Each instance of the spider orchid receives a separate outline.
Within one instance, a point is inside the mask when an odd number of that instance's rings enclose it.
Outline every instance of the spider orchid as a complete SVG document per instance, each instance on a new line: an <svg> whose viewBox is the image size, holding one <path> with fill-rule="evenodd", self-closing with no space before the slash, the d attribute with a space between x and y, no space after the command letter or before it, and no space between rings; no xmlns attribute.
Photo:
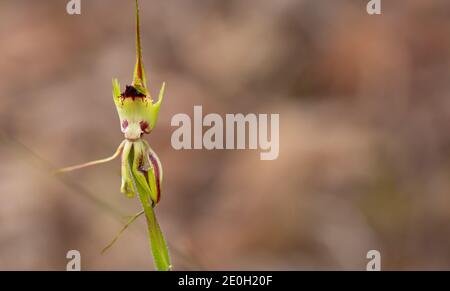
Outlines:
<svg viewBox="0 0 450 291"><path fill-rule="evenodd" d="M161 87L156 103L151 96L147 86L141 50L140 27L138 0L135 3L136 25L136 62L132 84L127 86L122 93L117 79L113 79L113 99L116 106L120 121L120 126L125 138L111 157L75 166L60 169L56 172L66 172L111 161L121 155L121 192L130 198L138 196L142 206L143 210L132 217L113 240L103 251L112 246L125 229L141 215L145 214L147 222L149 238L155 266L157 270L172 270L167 245L153 210L160 200L163 174L161 162L146 140L143 139L143 135L150 133L156 124L161 103L163 99L165 84Z"/></svg>

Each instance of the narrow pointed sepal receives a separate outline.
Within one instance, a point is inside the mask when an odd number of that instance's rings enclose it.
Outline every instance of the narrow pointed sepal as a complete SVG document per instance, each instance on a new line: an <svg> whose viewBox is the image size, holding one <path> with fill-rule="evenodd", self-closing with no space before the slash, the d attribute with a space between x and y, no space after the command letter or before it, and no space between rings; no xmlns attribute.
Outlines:
<svg viewBox="0 0 450 291"><path fill-rule="evenodd" d="M128 158L130 154L132 147L132 143L127 141L125 141L125 143L121 159L121 174L122 178L121 185L121 192L127 196L129 198L133 198L135 195L135 193L130 173L128 169Z"/></svg>
<svg viewBox="0 0 450 291"><path fill-rule="evenodd" d="M68 172L88 167L105 163L109 162L113 160L118 157L121 153L125 144L124 140L118 147L113 155L107 158L102 159L93 161L78 165L62 168L59 169L54 172L56 174Z"/></svg>
<svg viewBox="0 0 450 291"><path fill-rule="evenodd" d="M140 23L139 8L138 1L136 0L135 3L136 26L136 63L133 76L133 81L132 85L141 93L148 96L147 84L144 66L142 58L141 38L140 35Z"/></svg>
<svg viewBox="0 0 450 291"><path fill-rule="evenodd" d="M143 210L139 212L131 217L130 218L128 221L116 235L110 243L102 249L101 254L103 254L112 247L115 243L120 237L127 228L139 217L143 214L144 214L144 212Z"/></svg>

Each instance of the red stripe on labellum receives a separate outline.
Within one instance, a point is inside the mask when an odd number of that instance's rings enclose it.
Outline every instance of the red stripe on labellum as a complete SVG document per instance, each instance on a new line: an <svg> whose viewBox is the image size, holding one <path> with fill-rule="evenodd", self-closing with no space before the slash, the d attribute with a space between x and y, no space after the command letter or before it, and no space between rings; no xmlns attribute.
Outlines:
<svg viewBox="0 0 450 291"><path fill-rule="evenodd" d="M158 203L160 199L161 194L160 183L160 170L158 162L152 154L149 154L149 158L153 167L156 180L157 195L157 199L156 203Z"/></svg>

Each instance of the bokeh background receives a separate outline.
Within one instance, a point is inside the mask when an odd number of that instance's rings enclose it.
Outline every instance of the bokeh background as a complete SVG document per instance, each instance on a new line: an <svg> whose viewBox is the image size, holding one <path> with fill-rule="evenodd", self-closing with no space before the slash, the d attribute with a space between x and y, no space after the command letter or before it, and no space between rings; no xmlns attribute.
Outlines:
<svg viewBox="0 0 450 291"><path fill-rule="evenodd" d="M157 127L147 138L162 160L165 172L164 191L157 213L171 247L173 262L177 270L365 270L367 250L380 250L384 270L450 269L450 4L448 0L424 0L382 1L382 16L370 16L365 12L367 0L213 0L144 0L141 4L144 59L154 95L163 81L167 81L167 91ZM133 0L82 0L82 16L70 16L65 12L66 0L0 0L0 270L65 270L67 250L80 250L83 270L153 270L143 219L132 225L106 255L99 253L132 214L139 210L139 203L120 194L119 161L56 177L50 174L52 169L109 156L123 139L111 94L111 78L118 77L123 84L130 82L134 61L134 29ZM202 105L204 113L280 113L280 155L276 161L260 161L258 151L175 151L170 144L172 116L177 113L192 113L194 105Z"/></svg>

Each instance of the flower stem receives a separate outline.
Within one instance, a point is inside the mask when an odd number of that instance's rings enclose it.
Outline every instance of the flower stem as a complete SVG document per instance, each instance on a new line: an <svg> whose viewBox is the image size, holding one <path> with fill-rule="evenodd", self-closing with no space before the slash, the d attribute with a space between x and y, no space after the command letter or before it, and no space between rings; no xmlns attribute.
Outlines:
<svg viewBox="0 0 450 291"><path fill-rule="evenodd" d="M128 170L130 174L133 188L138 195L146 217L148 229L148 233L150 242L150 246L153 256L154 263L157 270L164 271L172 270L168 248L162 232L158 222L153 208L154 204L151 199L150 190L144 177L137 176L140 174L137 165L136 157L140 154L136 147L137 143L134 143L132 148L128 157Z"/></svg>
<svg viewBox="0 0 450 291"><path fill-rule="evenodd" d="M170 259L167 244L165 240L162 232L156 217L153 207L144 206L144 210L147 222L149 239L155 265L156 269L160 271L167 271L172 270L172 266L170 262ZM146 203L141 203L144 205Z"/></svg>

